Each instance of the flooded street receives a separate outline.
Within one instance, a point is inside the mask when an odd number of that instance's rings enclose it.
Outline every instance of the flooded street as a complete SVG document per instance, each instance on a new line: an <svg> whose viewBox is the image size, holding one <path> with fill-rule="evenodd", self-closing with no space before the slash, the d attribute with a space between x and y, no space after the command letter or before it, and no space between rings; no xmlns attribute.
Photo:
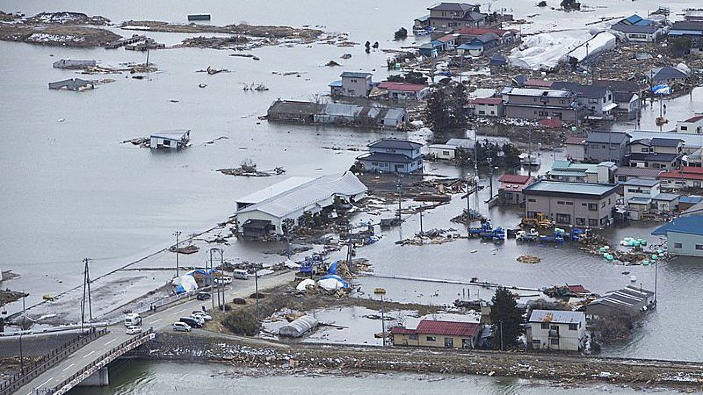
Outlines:
<svg viewBox="0 0 703 395"><path fill-rule="evenodd" d="M402 42L393 41L393 32L425 13L431 1L409 0L401 4L365 0L342 3L315 0L188 3L123 1L113 3L66 1L47 2L7 0L0 9L27 13L68 10L104 16L116 23L130 19L185 23L188 12L210 12L213 25L240 23L320 27L327 32L348 32L352 41L363 43L350 48L324 44L261 47L251 51L261 60L230 56L230 50L183 48L150 51L149 57L160 69L141 81L122 74L89 76L117 80L83 93L47 90L47 83L81 76L67 70L53 69L51 63L61 58L94 59L105 65L145 61L145 53L135 51L49 47L0 41L0 115L2 119L0 157L0 206L4 215L0 224L0 268L21 276L2 285L29 292L26 305L40 303L43 295L55 295L82 284L83 257L91 258L91 275L96 278L175 243L174 230L189 234L207 229L233 215L236 199L292 176L318 176L346 171L361 153L346 148L364 149L368 143L385 136L425 141L433 137L425 131L403 132L276 124L258 119L276 99L310 100L329 91L328 86L343 70L373 72L374 82L387 78L386 61L390 54L377 50L364 54L364 41L379 41L381 50L415 45L413 36ZM560 247L520 244L511 239L500 245L463 239L439 245L398 246L394 243L419 231L418 215L408 217L401 227L382 232L380 242L357 250L357 257L368 258L376 275L357 279L366 298L376 286L388 289L387 299L399 302L449 305L467 289L472 297L488 297L493 291L465 285L422 282L389 278L396 275L468 282L472 279L535 289L555 285L580 284L599 294L629 285L632 274L644 288L654 289L655 266L620 266L580 251L568 243ZM228 371L226 366L122 361L110 373L110 387L96 389L76 388L71 394L127 394L176 392L223 393L222 388L253 394L283 391L292 394L310 393L312 386L336 393L414 393L465 393L468 387L479 393L510 394L636 392L628 388L604 386L571 388L518 379L400 375L372 375L361 377L239 376ZM703 261L682 257L658 266L658 305L626 345L603 348L603 355L702 361L703 326ZM489 12L504 8L518 18L533 14L523 32L536 32L564 24L580 29L598 19L657 9L659 1L589 1L589 12L571 14L535 7L535 0L500 0L481 5ZM192 147L179 152L155 152L122 142L160 130L190 128ZM464 233L464 226L448 222L467 206L457 194L450 203L424 213L423 229L452 227ZM692 95L667 101L668 129L703 108L703 88L697 88ZM231 260L272 261L281 257L263 254L272 246L231 238L224 255ZM256 178L221 175L216 169L237 167L245 160L252 160L261 171L283 166L285 175ZM482 203L480 209L497 226L514 227L523 213L519 208L488 207ZM650 234L656 223L610 229L606 235L616 243L625 236L642 237L655 244L661 241ZM426 163L428 172L463 178L468 170L440 163ZM654 131L658 107L643 109L640 129ZM172 33L147 33L158 41L171 46L192 35ZM152 289L143 284L120 296L121 304ZM565 153L542 152L542 173ZM170 267L172 255L147 260L144 265ZM312 341L344 341L348 334L331 332ZM673 13L698 2L680 0L667 3ZM525 253L543 259L533 266L514 260ZM261 83L270 89L264 92L243 91L244 84ZM202 266L205 253L181 261L183 265ZM195 71L209 66L233 71L212 75ZM78 307L69 300L49 308L71 309L77 317ZM637 129L633 122L613 125L614 130ZM162 273L150 279L162 285L171 275ZM21 301L5 306L10 313L21 310ZM345 311L352 319L369 311ZM341 63L343 67L324 67L330 59ZM480 192L481 203L489 198L488 187ZM488 175L481 175L481 185L488 186ZM124 281L133 281L133 274L124 274ZM492 187L497 190L497 170ZM124 36L132 33L113 28ZM345 250L331 257L342 258Z"/></svg>

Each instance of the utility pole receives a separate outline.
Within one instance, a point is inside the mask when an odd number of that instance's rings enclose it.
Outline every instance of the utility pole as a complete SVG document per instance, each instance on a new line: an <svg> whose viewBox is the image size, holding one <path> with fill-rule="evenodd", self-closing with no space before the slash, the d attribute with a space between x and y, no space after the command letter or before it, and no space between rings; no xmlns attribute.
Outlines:
<svg viewBox="0 0 703 395"><path fill-rule="evenodd" d="M26 318L26 313L25 302L26 294L27 293L23 292L22 300L23 312L22 322L20 326L19 344L20 360L20 364L21 374L24 374L24 363L23 352L22 337L24 329L24 322Z"/></svg>
<svg viewBox="0 0 703 395"><path fill-rule="evenodd" d="M176 277L179 277L179 236L181 235L181 231L177 231L173 234L176 238L175 252L176 254Z"/></svg>
<svg viewBox="0 0 703 395"><path fill-rule="evenodd" d="M655 260L655 278L654 303L656 307L657 299L657 293L658 267L659 259Z"/></svg>
<svg viewBox="0 0 703 395"><path fill-rule="evenodd" d="M489 200L491 200L493 196L492 193L492 187L493 171L492 162L493 158L489 157L487 159L489 167L490 172L489 181Z"/></svg>
<svg viewBox="0 0 703 395"><path fill-rule="evenodd" d="M260 296L258 290L258 270L256 270L255 273L255 285L256 305L256 309L257 327L260 323L260 315L259 300Z"/></svg>
<svg viewBox="0 0 703 395"><path fill-rule="evenodd" d="M421 235L424 234L423 227L423 211L424 206L419 209L419 213L420 233Z"/></svg>
<svg viewBox="0 0 703 395"><path fill-rule="evenodd" d="M399 225L402 221L401 213L402 207L402 183L400 175L398 177L397 187L398 197L398 217Z"/></svg>
<svg viewBox="0 0 703 395"><path fill-rule="evenodd" d="M380 296L381 302L381 312L382 334L382 344L384 348L386 345L386 340L385 321L384 296L386 292L387 291L383 288L375 288L374 293L378 296Z"/></svg>
<svg viewBox="0 0 703 395"><path fill-rule="evenodd" d="M222 311L224 314L225 310L226 301L225 296L225 287L226 283L224 281L224 275L222 278L222 288ZM222 248L218 248L217 251L219 252L220 256L220 270L223 270L224 266L224 258L223 254L224 252ZM224 270L222 273L224 274Z"/></svg>
<svg viewBox="0 0 703 395"><path fill-rule="evenodd" d="M212 253L212 248L209 252L210 270L210 294L211 304L213 312L215 311L214 295L215 279L215 275L213 262Z"/></svg>
<svg viewBox="0 0 703 395"><path fill-rule="evenodd" d="M213 252L217 252L217 248L211 248L209 252L210 256L211 268L213 275L213 283L211 286L211 292L213 287L216 287L217 300L217 304L218 308L221 306L220 295L220 283L222 279L220 275L219 280L214 268ZM213 310L214 308L214 298L213 300Z"/></svg>
<svg viewBox="0 0 703 395"><path fill-rule="evenodd" d="M85 317L86 297L86 289L87 291L88 302L89 316L89 322L92 322L92 305L90 285L89 264L88 265L90 258L83 259L84 265L83 294L81 304L81 333L83 332L84 326Z"/></svg>
<svg viewBox="0 0 703 395"><path fill-rule="evenodd" d="M466 177L466 191L467 209L466 207L467 213L466 211L467 217L467 232L471 233L470 232L471 217L470 198L470 186L471 188L470 181L470 174L471 173L467 172Z"/></svg>
<svg viewBox="0 0 703 395"><path fill-rule="evenodd" d="M528 158L527 156L528 164L528 176L531 176L531 129L528 129Z"/></svg>

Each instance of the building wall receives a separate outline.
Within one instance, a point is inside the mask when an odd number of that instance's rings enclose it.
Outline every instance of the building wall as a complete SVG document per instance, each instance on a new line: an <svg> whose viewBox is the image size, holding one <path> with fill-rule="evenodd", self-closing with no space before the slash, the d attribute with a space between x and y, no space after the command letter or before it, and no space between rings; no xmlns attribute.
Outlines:
<svg viewBox="0 0 703 395"><path fill-rule="evenodd" d="M435 156L435 158L439 159L450 160L455 158L455 149L444 148L432 147L430 145L429 150L429 154L431 154Z"/></svg>
<svg viewBox="0 0 703 395"><path fill-rule="evenodd" d="M703 120L696 122L687 122L681 121L677 123L677 127L676 131L680 133L699 134L703 133Z"/></svg>
<svg viewBox="0 0 703 395"><path fill-rule="evenodd" d="M601 199L595 198L564 196L549 196L533 195L526 191L525 193L526 205L526 217L534 217L534 213L540 212L546 215L558 226L562 226L569 225L582 227L586 226L599 228L608 226L612 221L612 209L615 205L617 198L615 191ZM589 209L589 204L596 204ZM559 216L558 214L567 215L568 217ZM604 219L608 218L609 222Z"/></svg>
<svg viewBox="0 0 703 395"><path fill-rule="evenodd" d="M599 162L608 161L612 161L619 165L622 164L627 153L627 148L626 141L620 144L614 143L609 144L607 143L602 143L588 142L586 148L586 159Z"/></svg>
<svg viewBox="0 0 703 395"><path fill-rule="evenodd" d="M502 105L488 104L475 104L474 115L478 116L493 117L503 117Z"/></svg>
<svg viewBox="0 0 703 395"><path fill-rule="evenodd" d="M462 348L463 341L466 340L467 348L474 348L476 339L474 338L466 338L458 336L433 335L424 334L413 336L417 338L410 338L414 335L398 334L393 334L393 344L397 346L401 346L405 345L409 346L432 347L450 348L445 345L445 339L451 339L452 344L452 348L458 349ZM436 340L432 341L428 340L428 337L432 337Z"/></svg>
<svg viewBox="0 0 703 395"><path fill-rule="evenodd" d="M667 242L668 252L675 255L692 256L703 257L703 235L697 235L673 232L669 231L667 234ZM699 249L695 247L699 245Z"/></svg>
<svg viewBox="0 0 703 395"><path fill-rule="evenodd" d="M573 122L579 120L579 113L575 110L571 108L559 108L559 109L535 107L522 107L509 103L504 105L504 113L506 118L516 118L537 120L550 118L555 119L560 119L564 121Z"/></svg>
<svg viewBox="0 0 703 395"><path fill-rule="evenodd" d="M585 317L581 322L577 324L577 329L571 331L568 324L560 324L550 323L548 329L542 329L542 323L530 323L528 329L528 343L535 349L544 349L566 351L578 351L581 349L586 333ZM550 328L558 327L558 337L553 337L557 339L558 344L552 344L552 338L549 337ZM539 345L534 341L539 340Z"/></svg>
<svg viewBox="0 0 703 395"><path fill-rule="evenodd" d="M634 197L649 198L653 198L660 193L660 185L658 184L652 187L641 186L629 185L623 185L623 191L624 201L627 202Z"/></svg>
<svg viewBox="0 0 703 395"><path fill-rule="evenodd" d="M585 146L580 144L578 145L567 144L566 146L567 156L569 158L576 161L583 161L585 158Z"/></svg>
<svg viewBox="0 0 703 395"><path fill-rule="evenodd" d="M365 172L393 173L397 172L400 173L411 173L420 170L422 167L422 160L418 159L408 164L391 162L377 161L372 161L361 159L358 160L363 164Z"/></svg>
<svg viewBox="0 0 703 395"><path fill-rule="evenodd" d="M371 89L371 77L363 78L357 78L343 77L342 79L343 91L345 96L358 97L366 97Z"/></svg>
<svg viewBox="0 0 703 395"><path fill-rule="evenodd" d="M703 181L699 180L695 180L687 179L681 180L681 178L662 178L661 181L661 188L668 190L676 190L681 189L684 185L688 188L701 188L703 185Z"/></svg>

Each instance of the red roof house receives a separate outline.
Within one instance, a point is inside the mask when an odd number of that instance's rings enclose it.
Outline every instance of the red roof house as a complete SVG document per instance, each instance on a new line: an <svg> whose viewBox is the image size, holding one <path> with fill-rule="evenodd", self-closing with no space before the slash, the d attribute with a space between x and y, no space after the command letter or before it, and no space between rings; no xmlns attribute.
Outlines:
<svg viewBox="0 0 703 395"><path fill-rule="evenodd" d="M473 322L430 320L421 320L416 329L410 329L402 327L397 327L391 328L394 345L411 345L433 347L462 348L474 348L481 329L481 324Z"/></svg>
<svg viewBox="0 0 703 395"><path fill-rule="evenodd" d="M682 169L661 172L657 178L662 181L660 186L664 189L679 189L686 187L699 188L703 186L703 168L699 167L684 166Z"/></svg>
<svg viewBox="0 0 703 395"><path fill-rule="evenodd" d="M429 88L425 85L402 82L384 81L378 84L377 88L386 91L390 98L400 100L408 99L423 100L429 93Z"/></svg>
<svg viewBox="0 0 703 395"><path fill-rule="evenodd" d="M501 196L504 203L509 204L520 204L524 203L523 189L535 182L535 177L524 175L504 174L498 179L499 183L499 196Z"/></svg>

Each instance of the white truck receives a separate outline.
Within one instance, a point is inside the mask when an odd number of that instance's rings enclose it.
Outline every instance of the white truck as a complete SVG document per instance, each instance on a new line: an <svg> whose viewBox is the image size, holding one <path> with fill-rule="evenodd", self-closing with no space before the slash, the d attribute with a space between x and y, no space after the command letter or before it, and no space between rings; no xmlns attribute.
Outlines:
<svg viewBox="0 0 703 395"><path fill-rule="evenodd" d="M142 319L139 314L135 313L130 313L125 315L125 318L124 323L126 327L139 326L141 325L142 321Z"/></svg>

